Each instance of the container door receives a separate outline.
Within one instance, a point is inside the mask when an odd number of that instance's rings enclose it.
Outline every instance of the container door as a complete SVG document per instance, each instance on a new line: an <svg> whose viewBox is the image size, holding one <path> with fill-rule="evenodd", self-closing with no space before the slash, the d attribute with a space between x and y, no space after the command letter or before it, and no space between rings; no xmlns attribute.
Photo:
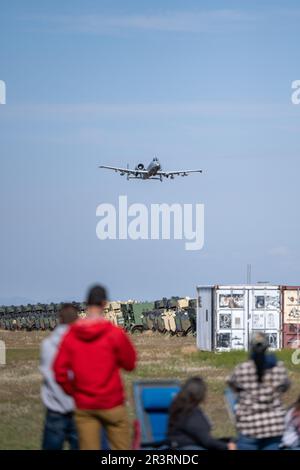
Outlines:
<svg viewBox="0 0 300 470"><path fill-rule="evenodd" d="M268 336L269 344L271 349L279 349L281 346L281 319L280 296L280 292L279 288L258 288L254 287L249 292L249 338L253 332L258 331L264 332Z"/></svg>
<svg viewBox="0 0 300 470"><path fill-rule="evenodd" d="M247 329L247 290L242 288L231 288L224 287L216 289L216 302L215 321L216 325L215 332L215 344L217 350L247 349L248 338Z"/></svg>
<svg viewBox="0 0 300 470"><path fill-rule="evenodd" d="M196 323L197 341L197 347L201 350L212 351L214 346L213 341L213 287L210 286L206 287L197 287L197 319Z"/></svg>
<svg viewBox="0 0 300 470"><path fill-rule="evenodd" d="M283 348L300 348L300 288L291 288L287 287L283 289L282 297L283 299Z"/></svg>

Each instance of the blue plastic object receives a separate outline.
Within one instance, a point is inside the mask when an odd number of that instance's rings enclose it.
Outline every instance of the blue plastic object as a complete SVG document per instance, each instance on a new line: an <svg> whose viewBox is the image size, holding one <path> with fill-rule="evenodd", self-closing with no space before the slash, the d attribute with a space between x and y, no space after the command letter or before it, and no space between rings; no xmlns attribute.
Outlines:
<svg viewBox="0 0 300 470"><path fill-rule="evenodd" d="M141 427L141 436L142 444L156 444L165 440L166 438L168 419L169 408L175 396L180 391L180 383L176 380L170 380L168 381L141 381L135 382L133 386L136 412L136 416L140 423Z"/></svg>

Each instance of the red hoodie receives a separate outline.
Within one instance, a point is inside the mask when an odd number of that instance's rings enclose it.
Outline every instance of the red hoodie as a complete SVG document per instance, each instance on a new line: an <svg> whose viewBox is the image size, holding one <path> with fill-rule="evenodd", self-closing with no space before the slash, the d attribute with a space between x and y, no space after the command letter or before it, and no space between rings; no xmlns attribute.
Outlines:
<svg viewBox="0 0 300 470"><path fill-rule="evenodd" d="M105 319L80 319L72 325L69 331L64 337L53 365L56 381L61 385L65 392L74 397L77 409L110 409L124 403L125 398L122 380L120 374L120 368L130 371L135 368L136 358L136 352L126 333L121 329Z"/></svg>

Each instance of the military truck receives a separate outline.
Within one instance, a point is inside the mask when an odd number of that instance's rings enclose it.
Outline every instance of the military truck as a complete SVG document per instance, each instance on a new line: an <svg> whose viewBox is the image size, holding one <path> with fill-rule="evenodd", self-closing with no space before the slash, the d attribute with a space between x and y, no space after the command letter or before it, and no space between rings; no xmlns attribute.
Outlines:
<svg viewBox="0 0 300 470"><path fill-rule="evenodd" d="M143 324L144 330L148 330L155 331L155 325L157 313L159 311L155 310L151 310L143 313Z"/></svg>
<svg viewBox="0 0 300 470"><path fill-rule="evenodd" d="M168 299L165 297L160 300L156 300L154 303L154 309L156 310L168 308Z"/></svg>
<svg viewBox="0 0 300 470"><path fill-rule="evenodd" d="M111 301L108 305L107 309L105 310L104 315L107 319L117 326L124 327L124 320L121 308L121 302L117 301Z"/></svg>
<svg viewBox="0 0 300 470"><path fill-rule="evenodd" d="M191 324L187 310L181 309L182 310L177 310L176 315L176 331L177 335L181 336L185 336L191 332Z"/></svg>
<svg viewBox="0 0 300 470"><path fill-rule="evenodd" d="M167 330L166 329L164 320L163 316L167 311L167 309L160 309L154 311L153 324L153 331L157 331L163 334L165 334Z"/></svg>
<svg viewBox="0 0 300 470"><path fill-rule="evenodd" d="M161 314L162 320L163 318L165 328L165 332L170 334L172 336L176 334L176 310L172 309L167 309L169 310L163 310L163 312Z"/></svg>
<svg viewBox="0 0 300 470"><path fill-rule="evenodd" d="M179 297L176 297L174 296L169 299L167 299L166 305L168 309L173 309L177 308L178 301Z"/></svg>
<svg viewBox="0 0 300 470"><path fill-rule="evenodd" d="M188 313L191 325L191 330L193 334L196 334L196 327L197 309L197 300L195 299L190 299L189 302L188 309Z"/></svg>
<svg viewBox="0 0 300 470"><path fill-rule="evenodd" d="M142 333L145 329L145 325L143 321L144 315L149 311L153 310L154 306L154 302L130 302L126 303L121 303L121 310L123 315L124 321L124 326L126 330L132 333Z"/></svg>
<svg viewBox="0 0 300 470"><path fill-rule="evenodd" d="M0 309L0 329L5 329L5 319L6 311L5 306L1 306Z"/></svg>

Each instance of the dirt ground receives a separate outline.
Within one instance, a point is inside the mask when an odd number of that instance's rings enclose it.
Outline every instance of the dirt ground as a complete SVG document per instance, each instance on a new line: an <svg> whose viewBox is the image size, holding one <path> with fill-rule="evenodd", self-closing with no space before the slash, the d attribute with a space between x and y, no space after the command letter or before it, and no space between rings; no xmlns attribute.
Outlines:
<svg viewBox="0 0 300 470"><path fill-rule="evenodd" d="M194 337L186 337L182 338L163 336L158 333L131 336L137 348L139 356L138 366L135 372L123 375L127 391L129 412L132 419L134 418L134 408L132 396L132 382L139 379L174 378L182 380L193 375L202 375L208 383L208 394L205 407L214 427L214 435L219 436L235 436L234 427L229 418L223 396L226 377L237 363L246 358L245 352L224 353L220 354L200 352L196 349ZM49 333L41 332L17 332L0 331L0 340L5 340L7 351L7 366L0 366L0 412L1 416L0 433L0 449L39 449L44 417L44 410L40 400L40 393L41 377L38 369L39 361L39 350L40 342ZM291 403L300 392L300 366L293 365L291 361L291 351L282 351L279 355L289 369L293 385L286 397L286 403Z"/></svg>

